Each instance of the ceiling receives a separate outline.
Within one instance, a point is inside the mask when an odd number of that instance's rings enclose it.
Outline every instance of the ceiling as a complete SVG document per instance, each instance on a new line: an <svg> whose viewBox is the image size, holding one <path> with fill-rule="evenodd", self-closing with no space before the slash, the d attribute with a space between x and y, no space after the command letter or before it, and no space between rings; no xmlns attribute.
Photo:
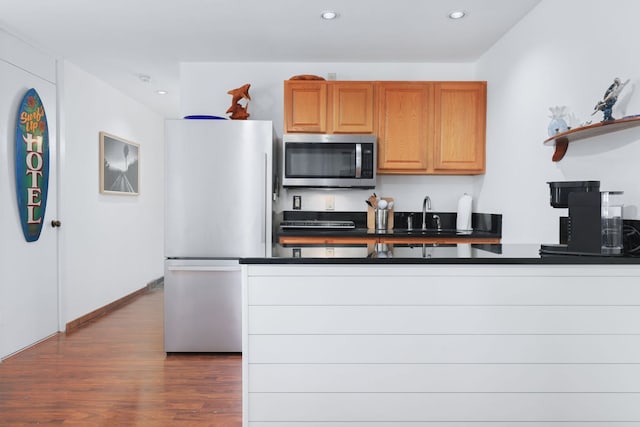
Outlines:
<svg viewBox="0 0 640 427"><path fill-rule="evenodd" d="M178 117L180 62L474 62L541 0L225 0L0 0L0 27L54 56L61 57L101 79L167 117ZM331 22L320 19L320 12L334 9L340 16ZM447 17L449 12L458 8L468 13L464 19L452 20ZM157 95L159 88L168 91L168 95ZM148 82L139 76L150 76Z"/></svg>

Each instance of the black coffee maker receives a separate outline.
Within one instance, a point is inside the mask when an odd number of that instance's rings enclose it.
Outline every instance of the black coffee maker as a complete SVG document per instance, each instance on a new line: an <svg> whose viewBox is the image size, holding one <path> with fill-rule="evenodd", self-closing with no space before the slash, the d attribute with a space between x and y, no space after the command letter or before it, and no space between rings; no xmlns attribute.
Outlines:
<svg viewBox="0 0 640 427"><path fill-rule="evenodd" d="M568 217L560 217L560 244L545 244L541 245L540 253L552 255L582 255L605 256L619 256L623 254L622 237L622 217L621 206L610 206L611 198L623 192L600 192L600 181L568 181L566 182L548 182L550 189L550 205L555 208L569 208ZM615 215L612 209L616 208Z"/></svg>

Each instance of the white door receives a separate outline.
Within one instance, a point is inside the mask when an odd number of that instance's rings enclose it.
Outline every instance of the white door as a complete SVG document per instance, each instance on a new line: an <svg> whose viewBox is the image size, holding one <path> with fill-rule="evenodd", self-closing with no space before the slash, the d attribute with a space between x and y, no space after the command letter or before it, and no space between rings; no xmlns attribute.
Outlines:
<svg viewBox="0 0 640 427"><path fill-rule="evenodd" d="M0 58L0 145L0 359L58 332L58 277L57 228L52 228L51 221L56 218L57 206L56 200L57 192L56 177L57 173L56 102L56 88L54 84L31 74ZM41 99L47 116L50 148L50 172L46 212L42 231L38 241L27 243L23 235L16 200L15 177L15 151L14 147L16 118L22 97L29 88L35 88Z"/></svg>

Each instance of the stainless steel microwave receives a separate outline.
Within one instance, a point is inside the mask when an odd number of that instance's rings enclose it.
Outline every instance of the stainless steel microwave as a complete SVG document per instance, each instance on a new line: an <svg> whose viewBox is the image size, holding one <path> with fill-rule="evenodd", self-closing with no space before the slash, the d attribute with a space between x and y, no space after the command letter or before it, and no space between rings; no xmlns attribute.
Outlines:
<svg viewBox="0 0 640 427"><path fill-rule="evenodd" d="M283 187L334 188L374 188L376 179L376 161L377 157L376 136L371 134L285 134L283 138L282 181Z"/></svg>

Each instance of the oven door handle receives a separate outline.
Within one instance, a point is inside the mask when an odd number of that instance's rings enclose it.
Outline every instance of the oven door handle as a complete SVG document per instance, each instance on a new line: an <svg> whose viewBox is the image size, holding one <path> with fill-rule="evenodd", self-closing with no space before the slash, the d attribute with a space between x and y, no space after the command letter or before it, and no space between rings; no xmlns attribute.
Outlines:
<svg viewBox="0 0 640 427"><path fill-rule="evenodd" d="M355 167L355 178L361 178L362 174L362 145L358 143L359 144L355 144L355 148L356 152L355 159L356 162Z"/></svg>

